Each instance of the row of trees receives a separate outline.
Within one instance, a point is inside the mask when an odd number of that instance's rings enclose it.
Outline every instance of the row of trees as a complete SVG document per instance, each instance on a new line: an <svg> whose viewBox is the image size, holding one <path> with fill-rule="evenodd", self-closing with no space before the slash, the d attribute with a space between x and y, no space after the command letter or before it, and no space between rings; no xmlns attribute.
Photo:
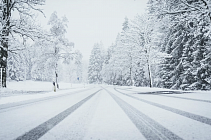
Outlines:
<svg viewBox="0 0 211 140"><path fill-rule="evenodd" d="M128 20L126 17L122 28L122 32L117 35L116 42L105 51L102 49L98 52L96 48L100 49L100 47L94 47L90 58L89 73L89 83L104 82L109 84L142 86L159 87L188 90L200 89L205 90L211 89L211 42L210 37L211 25L210 27L211 17L210 11L211 6L211 2L206 0L149 0L148 5L148 13L140 16L138 15L132 20ZM96 52L100 56L97 58L93 57Z"/></svg>
<svg viewBox="0 0 211 140"><path fill-rule="evenodd" d="M203 90L211 89L211 48L210 44L211 42L210 37L211 25L210 27L211 19L211 2L207 0L187 0L171 1L169 0L165 1L161 1L149 0L149 12L155 16L159 20L163 23L160 27L161 31L159 31L163 33L163 38L160 42L161 51L166 53L172 56L163 60L160 67L161 71L159 74L161 79L161 86L163 87L177 89L205 89Z"/></svg>
<svg viewBox="0 0 211 140"><path fill-rule="evenodd" d="M78 51L73 51L74 43L70 42L65 36L67 27L68 19L65 17L59 18L56 12L52 13L48 23L50 30L46 30L42 28L36 21L35 17L36 12L44 14L38 7L39 7L45 4L45 0L29 0L1 0L0 3L0 30L1 39L0 52L0 68L3 68L3 87L6 87L6 79L19 80L33 80L54 81L58 82L58 74L61 81L65 79L65 80L69 82L75 82L70 78L74 75L76 77L80 77L80 81L82 78L82 54ZM69 73L66 71L71 71Z"/></svg>
<svg viewBox="0 0 211 140"><path fill-rule="evenodd" d="M115 43L110 46L107 51L104 51L102 45L95 44L90 57L89 72L89 83L101 82L99 83L104 82L109 84L122 85L148 86L152 87L154 81L153 74L154 70L152 66L160 62L159 58L161 58L165 55L159 52L157 48L151 44L152 40L150 37L153 32L152 28L154 26L150 19L146 16L141 16L137 15L134 20L130 21L126 17L122 27L122 32L118 34Z"/></svg>

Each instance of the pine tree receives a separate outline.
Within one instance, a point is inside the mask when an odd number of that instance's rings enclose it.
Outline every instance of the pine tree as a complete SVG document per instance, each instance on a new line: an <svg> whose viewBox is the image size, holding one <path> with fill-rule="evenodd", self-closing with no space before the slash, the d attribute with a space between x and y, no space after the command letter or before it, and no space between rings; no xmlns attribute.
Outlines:
<svg viewBox="0 0 211 140"><path fill-rule="evenodd" d="M75 53L76 54L75 58L75 62L77 74L77 78L78 82L82 82L83 78L82 80L82 70L83 72L82 67L82 53L81 55L80 51L77 50Z"/></svg>
<svg viewBox="0 0 211 140"><path fill-rule="evenodd" d="M164 43L165 47L165 52L171 56L171 58L168 57L164 59L162 64L161 66L161 70L160 75L162 79L162 86L166 88L169 88L178 89L182 82L182 80L180 76L182 74L183 70L182 57L182 53L184 48L184 44L185 44L187 40L186 33L184 26L184 25L180 24L182 25L177 25L169 32L174 33L170 36L166 36L169 38L170 38L166 45Z"/></svg>
<svg viewBox="0 0 211 140"><path fill-rule="evenodd" d="M88 80L90 84L95 83L100 84L98 83L102 83L102 77L101 72L103 63L104 59L103 61L102 50L100 44L96 43L95 45L94 43L94 46L91 52L90 58L89 60L88 75Z"/></svg>
<svg viewBox="0 0 211 140"><path fill-rule="evenodd" d="M193 39L193 35L188 35L188 40L184 46L183 52L182 53L182 57L183 71L181 75L182 79L180 87L180 89L186 90L190 90L189 85L195 82L194 75L192 73L192 66L191 62L193 61L193 55L192 57L193 49L192 47L194 43Z"/></svg>
<svg viewBox="0 0 211 140"><path fill-rule="evenodd" d="M193 65L192 72L193 76L194 74L195 81L190 86L191 89L199 89L206 90L211 89L210 76L211 72L211 68L209 64L210 56L210 42L209 44L210 39L206 36L205 37L205 32L207 32L207 30L204 30L204 32L201 28L198 33L196 37L196 41L194 45L193 46L194 49L193 54L193 58L192 65Z"/></svg>

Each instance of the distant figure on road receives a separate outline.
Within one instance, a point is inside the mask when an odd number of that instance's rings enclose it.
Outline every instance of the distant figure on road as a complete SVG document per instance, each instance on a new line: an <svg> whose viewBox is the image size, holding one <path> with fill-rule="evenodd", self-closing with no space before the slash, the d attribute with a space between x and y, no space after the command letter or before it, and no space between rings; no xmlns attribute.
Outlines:
<svg viewBox="0 0 211 140"><path fill-rule="evenodd" d="M56 92L56 88L54 80L53 83L54 92Z"/></svg>

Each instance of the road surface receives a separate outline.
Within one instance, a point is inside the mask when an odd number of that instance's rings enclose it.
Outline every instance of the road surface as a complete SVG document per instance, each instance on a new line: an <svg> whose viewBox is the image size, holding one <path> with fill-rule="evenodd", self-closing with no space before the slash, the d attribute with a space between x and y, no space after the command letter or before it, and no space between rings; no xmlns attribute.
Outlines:
<svg viewBox="0 0 211 140"><path fill-rule="evenodd" d="M192 94L181 94L175 93L171 94L162 92L144 93L130 89L120 87L106 86L99 86L71 92L71 90L67 90L66 93L61 95L50 97L0 105L0 140L34 140L38 139L43 140L77 140L81 139L108 140L168 140L181 140L183 139L188 140L211 140L211 99L201 95L192 97Z"/></svg>

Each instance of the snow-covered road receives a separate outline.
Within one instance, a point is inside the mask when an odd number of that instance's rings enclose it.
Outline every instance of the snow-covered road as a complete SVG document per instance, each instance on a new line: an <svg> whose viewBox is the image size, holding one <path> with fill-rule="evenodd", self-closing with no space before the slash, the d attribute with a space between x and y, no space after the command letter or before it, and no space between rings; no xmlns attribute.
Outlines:
<svg viewBox="0 0 211 140"><path fill-rule="evenodd" d="M39 95L30 96L29 100L19 101L14 103L0 104L0 140L11 140L9 139L30 140L36 139L45 140L83 139L108 140L140 140L145 139L149 140L180 139L190 140L194 139L199 140L211 140L211 97L210 93L164 94L158 91L159 94L139 94L143 92L138 89L132 88L128 89L120 87L116 88L112 86L96 86L89 88L83 89L65 90L62 94L54 96L48 96L36 98Z"/></svg>

